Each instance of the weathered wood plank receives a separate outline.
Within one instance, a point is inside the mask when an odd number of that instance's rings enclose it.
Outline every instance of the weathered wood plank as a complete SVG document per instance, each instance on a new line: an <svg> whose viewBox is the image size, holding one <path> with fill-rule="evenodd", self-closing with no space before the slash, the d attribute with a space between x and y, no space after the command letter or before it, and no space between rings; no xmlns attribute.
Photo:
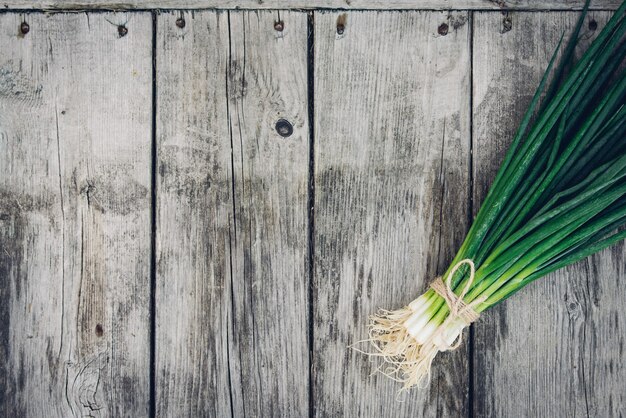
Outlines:
<svg viewBox="0 0 626 418"><path fill-rule="evenodd" d="M157 24L157 253L156 356L157 416L306 416L308 412L308 251L307 216L309 148L307 102L307 14L301 13L249 12L206 12L160 13ZM293 125L293 135L283 138L275 131L275 123L283 117ZM283 21L284 29L278 32L274 27L277 20Z"/></svg>
<svg viewBox="0 0 626 418"><path fill-rule="evenodd" d="M98 0L74 0L70 1L52 0L4 0L0 4L9 9L43 9L47 10L90 9L119 10L146 9L206 9L210 8L223 9L317 9L321 8L354 10L363 9L375 9L452 10L466 9L483 10L499 10L503 9L524 10L581 10L584 4L585 0L549 0L545 1L531 0L381 0L220 0L136 0L132 1ZM616 9L622 1L619 0L591 0L591 9Z"/></svg>
<svg viewBox="0 0 626 418"><path fill-rule="evenodd" d="M0 250L0 416L146 416L149 403L150 186L151 112L151 14L70 14L54 15L1 13L0 18ZM125 36L119 36L118 23L128 28ZM29 25L29 32L19 30L23 21Z"/></svg>
<svg viewBox="0 0 626 418"><path fill-rule="evenodd" d="M626 317L623 307L624 294L618 285L626 277L624 244L614 248L534 283L491 311L486 312L475 326L475 416L617 416L622 412L626 399L626 370L623 351ZM512 13L510 31L504 31L502 17L499 13L479 13L475 14L473 111L475 203L483 199L524 111L527 107L563 31L572 31L579 13L565 12L545 13ZM589 14L587 21L596 21L600 29L610 15L604 11ZM587 45L599 29L592 31L586 21L583 28L581 45Z"/></svg>
<svg viewBox="0 0 626 418"><path fill-rule="evenodd" d="M380 308L398 308L408 303L426 288L428 282L448 266L468 227L470 142L469 57L469 26L467 12L442 13L438 12L356 12L348 15L335 13L315 13L315 167L314 382L315 408L318 416L464 416L468 407L468 363L466 345L456 352L441 355L434 370L430 391L413 391L401 396L406 402L396 401L400 385L373 371L379 365L347 347L366 336L367 316ZM450 29L444 36L437 32L444 22Z"/></svg>

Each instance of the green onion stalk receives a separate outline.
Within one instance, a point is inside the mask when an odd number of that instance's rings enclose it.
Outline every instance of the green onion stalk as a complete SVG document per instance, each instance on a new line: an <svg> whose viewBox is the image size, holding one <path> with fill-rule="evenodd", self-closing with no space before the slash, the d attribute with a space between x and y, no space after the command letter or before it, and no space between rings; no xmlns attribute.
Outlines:
<svg viewBox="0 0 626 418"><path fill-rule="evenodd" d="M431 288L404 308L393 311L382 310L370 317L369 340L375 349L372 354L381 356L388 366L381 371L404 383L404 389L428 383L432 361L438 352L457 348L464 331L484 311L503 301L531 282L614 244L626 238L626 160L626 75L623 63L626 53L626 1L622 4L579 60L574 63L574 51L587 8L588 1L569 40L564 46L562 36L492 185L461 247L445 273L431 284ZM562 57L555 66L560 51Z"/></svg>

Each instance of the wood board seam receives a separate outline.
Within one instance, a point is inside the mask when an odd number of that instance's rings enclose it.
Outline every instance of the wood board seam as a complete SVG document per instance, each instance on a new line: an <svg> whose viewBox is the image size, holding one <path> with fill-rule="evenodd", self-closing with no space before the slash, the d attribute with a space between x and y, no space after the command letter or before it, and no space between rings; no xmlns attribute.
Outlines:
<svg viewBox="0 0 626 418"><path fill-rule="evenodd" d="M226 114L228 126L228 131L230 143L230 155L232 206L232 214L234 238L236 246L237 238L236 181L235 172L233 134L233 130L230 109L230 87L229 76L233 59L232 54L231 17L230 11L227 11L228 54L228 60L225 70L225 96ZM227 364L228 389L231 417L235 418L234 409L233 395L231 354L230 352L231 342L230 338L234 337L234 315L232 320L227 326L227 345L228 349L226 350ZM236 312L234 307L235 301L233 278L234 273L233 262L233 252L232 239L229 222L229 250L230 282L230 291L231 313ZM246 414L246 407L245 402L242 402L243 413ZM228 330L232 329L233 333L229 335ZM239 362L241 364L241 352L239 352L240 357Z"/></svg>
<svg viewBox="0 0 626 418"><path fill-rule="evenodd" d="M469 120L469 148L468 179L469 183L468 194L467 225L472 226L474 205L473 190L474 185L473 168L473 89L474 81L473 77L474 71L473 49L474 41L474 11L469 11L469 26L468 43L469 55L468 59L469 65L469 87L468 91L469 101L469 110L468 114ZM474 324L470 324L468 331L468 418L474 418L474 380L475 366L474 357L475 353L474 340Z"/></svg>
<svg viewBox="0 0 626 418"><path fill-rule="evenodd" d="M308 381L309 411L309 418L313 418L315 414L314 381L315 377L314 372L313 352L314 348L314 300L314 295L315 231L315 141L314 133L315 117L314 111L315 107L315 87L314 83L315 79L315 55L314 51L315 43L315 12L310 11L307 17L307 99L309 126L309 168L307 208L308 222L308 295L308 349L309 371Z"/></svg>
<svg viewBox="0 0 626 418"><path fill-rule="evenodd" d="M156 416L156 403L157 399L156 388L156 295L157 279L156 275L157 255L156 250L157 228L157 166L158 162L157 145L157 64L156 60L157 40L157 16L155 12L151 12L152 24L152 46L151 55L152 75L152 90L151 103L152 108L151 159L151 185L150 228L151 232L150 253L150 307L149 311L150 319L150 332L149 355L150 368L149 373L149 416L152 418Z"/></svg>

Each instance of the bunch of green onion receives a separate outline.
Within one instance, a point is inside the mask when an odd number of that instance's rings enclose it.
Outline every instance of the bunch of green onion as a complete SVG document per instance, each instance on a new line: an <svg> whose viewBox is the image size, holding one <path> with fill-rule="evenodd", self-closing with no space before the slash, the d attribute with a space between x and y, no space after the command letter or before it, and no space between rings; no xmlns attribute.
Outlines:
<svg viewBox="0 0 626 418"><path fill-rule="evenodd" d="M370 318L370 338L376 354L383 357L387 365L383 372L400 381L408 388L428 381L432 360L438 352L454 348L471 320L456 311L450 316L455 301L476 315L501 302L531 282L614 244L626 237L626 187L626 76L623 63L626 52L625 1L577 63L572 63L574 50L587 7L583 12L557 66L553 68L561 45L560 41L492 185L461 247L442 278L454 295L447 299L431 288L406 307L395 311L381 310Z"/></svg>

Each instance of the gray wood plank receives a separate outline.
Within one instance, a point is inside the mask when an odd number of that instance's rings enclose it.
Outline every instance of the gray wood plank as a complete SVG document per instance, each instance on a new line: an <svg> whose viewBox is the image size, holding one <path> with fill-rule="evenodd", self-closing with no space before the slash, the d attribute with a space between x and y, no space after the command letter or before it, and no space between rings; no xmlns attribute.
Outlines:
<svg viewBox="0 0 626 418"><path fill-rule="evenodd" d="M0 236L0 416L146 416L149 403L150 186L151 112L151 14L63 14L57 15L0 13ZM30 26L26 35L19 30L24 21ZM118 24L127 27L126 36L119 35Z"/></svg>
<svg viewBox="0 0 626 418"><path fill-rule="evenodd" d="M469 16L467 12L356 12L345 15L340 12L315 13L315 159L314 390L316 416L400 417L409 416L466 416L468 406L468 361L466 344L456 352L443 354L437 359L429 391L412 391L398 397L399 384L379 374L372 375L379 363L347 348L365 336L367 317L381 307L391 309L400 308L419 295L433 278L447 267L467 230L469 204L470 115L469 82ZM449 32L442 36L437 31L442 23L449 24ZM338 24L345 26L342 34L337 33Z"/></svg>
<svg viewBox="0 0 626 418"><path fill-rule="evenodd" d="M626 399L626 369L623 351L626 317L623 307L624 296L618 284L625 279L625 253L623 243L611 249L534 283L491 311L485 312L475 327L475 411L475 416L617 416L622 414ZM474 73L473 99L474 177L474 198L477 203L483 199L509 143L534 92L563 31L572 31L579 13L565 12L537 13L511 13L511 30L504 32L501 14L484 12L475 14L473 69ZM600 29L611 14L596 11L588 16L587 21L596 21ZM587 45L599 30L591 31L587 22L583 28L581 45Z"/></svg>
<svg viewBox="0 0 626 418"><path fill-rule="evenodd" d="M544 1L532 0L389 0L238 0L142 0L126 1L104 0L3 0L1 4L4 8L15 9L78 10L85 9L122 10L143 9L206 9L210 8L225 9L319 9L317 8L356 10L361 9L378 9L455 10L463 9L486 10L514 9L521 10L579 10L584 6L585 0L548 0ZM617 9L622 1L618 0L591 0L591 9Z"/></svg>
<svg viewBox="0 0 626 418"><path fill-rule="evenodd" d="M249 12L206 12L160 13L157 25L157 137L158 151L157 206L157 333L156 338L157 416L304 416L308 414L308 255L307 215L309 150L307 100L307 15L303 13ZM285 139L276 132L275 123L283 117L293 125L293 134ZM274 27L277 20L283 21L284 29L278 32Z"/></svg>

